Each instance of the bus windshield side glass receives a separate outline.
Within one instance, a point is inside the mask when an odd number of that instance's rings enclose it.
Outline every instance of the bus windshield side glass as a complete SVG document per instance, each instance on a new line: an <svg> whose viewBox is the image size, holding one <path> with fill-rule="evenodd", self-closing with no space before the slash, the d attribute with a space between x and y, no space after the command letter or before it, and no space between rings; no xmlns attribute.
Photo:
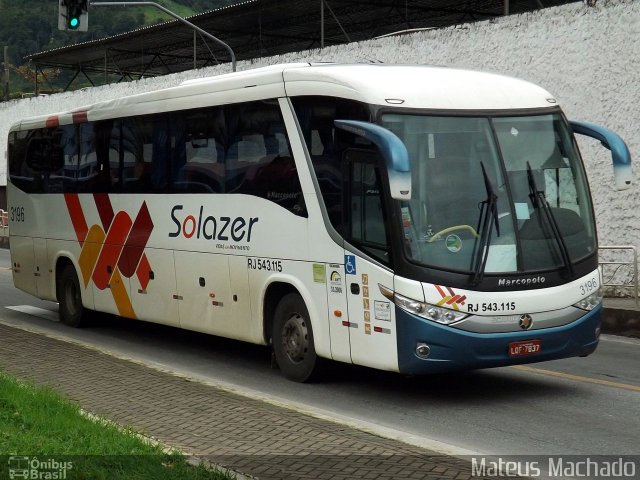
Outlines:
<svg viewBox="0 0 640 480"><path fill-rule="evenodd" d="M589 192L581 161L571 135L560 114L492 117L435 116L388 113L382 116L382 125L391 130L403 140L410 154L412 174L412 199L399 203L407 256L414 262L449 271L496 273L543 271L566 267L594 253L596 248L595 228Z"/></svg>

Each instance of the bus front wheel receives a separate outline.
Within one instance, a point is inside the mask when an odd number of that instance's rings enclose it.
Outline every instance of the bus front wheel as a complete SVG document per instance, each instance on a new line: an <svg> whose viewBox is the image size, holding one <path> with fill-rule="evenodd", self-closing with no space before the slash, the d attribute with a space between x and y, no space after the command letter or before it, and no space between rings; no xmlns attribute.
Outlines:
<svg viewBox="0 0 640 480"><path fill-rule="evenodd" d="M82 325L85 315L85 311L82 302L80 286L75 269L72 265L66 265L63 269L60 275L57 287L57 297L59 305L59 317L61 322L69 326L78 327Z"/></svg>
<svg viewBox="0 0 640 480"><path fill-rule="evenodd" d="M317 358L314 346L313 333L308 311L304 302L299 294L287 294L281 299L276 308L274 318L272 341L275 355L278 365L286 378L298 382L305 382L311 380L315 372L317 364Z"/></svg>

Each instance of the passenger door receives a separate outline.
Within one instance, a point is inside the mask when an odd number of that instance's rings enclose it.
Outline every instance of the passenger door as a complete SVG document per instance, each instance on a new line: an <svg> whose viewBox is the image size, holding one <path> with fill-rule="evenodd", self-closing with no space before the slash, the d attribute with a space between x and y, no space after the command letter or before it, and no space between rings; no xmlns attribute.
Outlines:
<svg viewBox="0 0 640 480"><path fill-rule="evenodd" d="M394 307L392 303L382 295L380 286L393 290L393 271L385 266L391 263L379 167L381 163L376 151L353 149L348 149L345 154L349 180L346 195L347 229L346 238L355 248L353 252L345 248L345 279L348 306L351 355L354 363L386 370L398 370ZM359 254L358 250L366 255Z"/></svg>

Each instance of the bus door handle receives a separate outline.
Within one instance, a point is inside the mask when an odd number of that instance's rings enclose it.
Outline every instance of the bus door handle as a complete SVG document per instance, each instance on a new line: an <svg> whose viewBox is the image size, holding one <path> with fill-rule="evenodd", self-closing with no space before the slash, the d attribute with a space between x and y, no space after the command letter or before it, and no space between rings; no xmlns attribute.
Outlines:
<svg viewBox="0 0 640 480"><path fill-rule="evenodd" d="M358 283L351 283L350 286L350 290L352 294L357 295L360 293L360 287Z"/></svg>

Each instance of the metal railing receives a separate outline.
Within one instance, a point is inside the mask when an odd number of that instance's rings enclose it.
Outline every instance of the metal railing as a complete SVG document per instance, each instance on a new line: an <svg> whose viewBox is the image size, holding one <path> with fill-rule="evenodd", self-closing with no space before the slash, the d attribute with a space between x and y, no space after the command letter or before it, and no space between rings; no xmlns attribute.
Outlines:
<svg viewBox="0 0 640 480"><path fill-rule="evenodd" d="M638 273L638 258L636 246L599 246L600 254L599 266L602 276L602 287L620 287L627 290L631 288L637 309L639 303L638 294L639 290ZM602 251L619 252L612 260L603 259Z"/></svg>
<svg viewBox="0 0 640 480"><path fill-rule="evenodd" d="M8 238L9 236L9 231L8 212L3 210L0 210L0 238Z"/></svg>

